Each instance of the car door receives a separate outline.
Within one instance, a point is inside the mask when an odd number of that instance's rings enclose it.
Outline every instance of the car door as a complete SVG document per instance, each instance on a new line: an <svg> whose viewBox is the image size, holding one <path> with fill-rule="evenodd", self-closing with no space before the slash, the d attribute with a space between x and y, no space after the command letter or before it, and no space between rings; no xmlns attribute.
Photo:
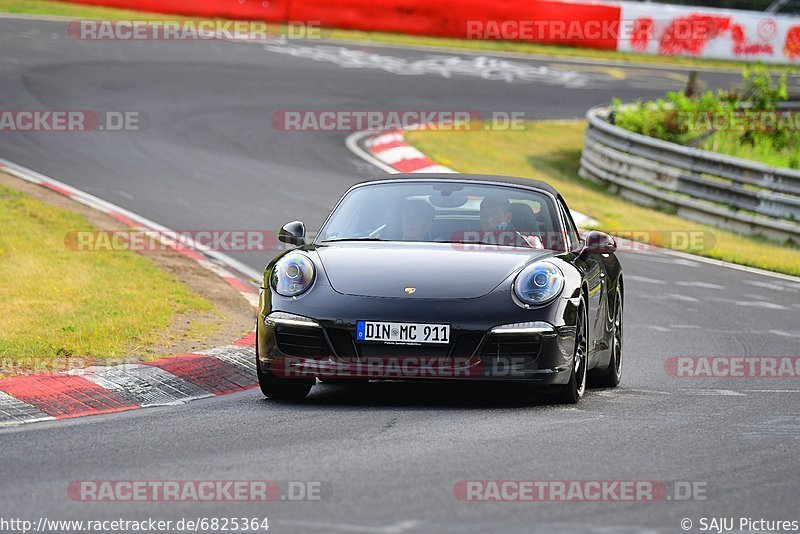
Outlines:
<svg viewBox="0 0 800 534"><path fill-rule="evenodd" d="M564 221L568 240L568 249L576 254L575 264L583 273L588 286L588 306L590 345L589 351L592 361L596 351L607 348L606 322L603 318L607 304L605 267L599 255L593 254L580 254L583 247L583 241L580 237L576 226L565 202L560 196L558 200L559 210ZM590 365L594 364L593 360Z"/></svg>

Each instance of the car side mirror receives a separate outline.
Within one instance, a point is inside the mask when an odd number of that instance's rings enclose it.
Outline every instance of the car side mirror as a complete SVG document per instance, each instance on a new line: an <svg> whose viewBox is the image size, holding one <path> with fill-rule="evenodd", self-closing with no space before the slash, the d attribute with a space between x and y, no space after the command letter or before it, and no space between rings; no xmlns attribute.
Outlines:
<svg viewBox="0 0 800 534"><path fill-rule="evenodd" d="M583 251L590 254L605 254L614 253L617 249L617 245L615 239L608 234L599 231L593 230L586 235Z"/></svg>
<svg viewBox="0 0 800 534"><path fill-rule="evenodd" d="M301 246L305 244L305 226L303 222L299 221L295 221L285 224L280 230L278 236L279 241L289 244Z"/></svg>

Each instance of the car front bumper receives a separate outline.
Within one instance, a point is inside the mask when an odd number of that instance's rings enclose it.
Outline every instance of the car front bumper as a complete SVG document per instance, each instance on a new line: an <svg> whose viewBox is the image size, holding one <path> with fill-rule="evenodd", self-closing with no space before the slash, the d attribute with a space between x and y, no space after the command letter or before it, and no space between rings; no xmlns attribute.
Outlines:
<svg viewBox="0 0 800 534"><path fill-rule="evenodd" d="M263 372L270 372L279 377L306 379L311 377L345 379L394 380L459 380L524 381L544 385L560 385L569 381L573 361L577 299L561 297L547 307L536 310L524 310L512 302L507 292L497 291L478 299L461 300L381 299L378 306L375 298L340 295L335 299L287 299L273 295L261 304L257 341L258 362ZM417 345L356 342L355 337L357 320L441 324L446 323L451 325L450 343L446 345ZM498 327L520 323L529 327L503 329ZM380 309L379 317L368 311ZM325 302L336 302L327 310Z"/></svg>

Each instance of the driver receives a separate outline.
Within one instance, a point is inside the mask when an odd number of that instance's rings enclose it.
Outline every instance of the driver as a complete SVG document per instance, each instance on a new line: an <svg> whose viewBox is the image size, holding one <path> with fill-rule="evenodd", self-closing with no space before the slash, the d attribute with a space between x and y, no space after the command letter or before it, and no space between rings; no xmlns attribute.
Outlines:
<svg viewBox="0 0 800 534"><path fill-rule="evenodd" d="M435 210L433 206L424 200L418 199L406 201L404 208L402 219L402 240L407 241L432 241L431 230L435 215Z"/></svg>
<svg viewBox="0 0 800 534"><path fill-rule="evenodd" d="M487 232L513 232L514 229L511 223L512 219L512 213L510 201L487 197L483 199L480 205L480 217L483 230Z"/></svg>
<svg viewBox="0 0 800 534"><path fill-rule="evenodd" d="M539 237L531 235L525 236L519 233L515 228L512 222L513 214L510 201L507 199L502 199L487 197L482 200L480 207L480 215L481 225L484 232L493 234L494 241L500 244L504 244L518 246L525 246L537 249L543 249L544 247Z"/></svg>

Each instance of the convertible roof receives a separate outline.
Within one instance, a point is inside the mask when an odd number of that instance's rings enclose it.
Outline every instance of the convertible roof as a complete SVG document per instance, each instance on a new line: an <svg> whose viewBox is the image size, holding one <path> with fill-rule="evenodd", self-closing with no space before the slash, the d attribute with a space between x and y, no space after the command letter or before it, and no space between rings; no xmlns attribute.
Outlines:
<svg viewBox="0 0 800 534"><path fill-rule="evenodd" d="M411 179L422 180L445 181L468 182L472 181L491 182L502 184L518 185L529 188L533 188L543 190L557 197L560 195L553 187L546 183L541 181L528 178L494 175L450 173L415 173L411 174L398 174L377 176L359 183L401 181Z"/></svg>

